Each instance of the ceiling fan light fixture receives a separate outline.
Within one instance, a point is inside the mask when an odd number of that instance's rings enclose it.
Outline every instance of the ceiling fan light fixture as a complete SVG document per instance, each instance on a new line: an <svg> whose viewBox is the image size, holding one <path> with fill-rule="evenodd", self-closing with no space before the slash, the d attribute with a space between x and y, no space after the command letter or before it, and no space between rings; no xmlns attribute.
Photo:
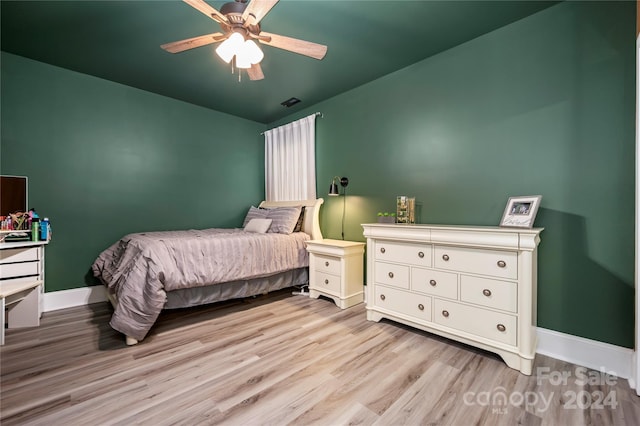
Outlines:
<svg viewBox="0 0 640 426"><path fill-rule="evenodd" d="M244 37L240 34L235 31L231 36L222 42L215 50L219 57L225 61L226 63L230 63L233 57L240 49L243 45L244 41Z"/></svg>
<svg viewBox="0 0 640 426"><path fill-rule="evenodd" d="M246 40L242 46L242 54L247 56L251 64L256 64L260 62L264 58L264 54L257 44L252 40Z"/></svg>

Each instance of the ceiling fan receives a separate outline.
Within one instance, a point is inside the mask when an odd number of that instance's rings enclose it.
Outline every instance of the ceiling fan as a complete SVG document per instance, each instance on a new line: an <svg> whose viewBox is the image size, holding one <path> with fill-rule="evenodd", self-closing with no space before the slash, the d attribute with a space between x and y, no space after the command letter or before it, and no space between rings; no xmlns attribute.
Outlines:
<svg viewBox="0 0 640 426"><path fill-rule="evenodd" d="M260 80L264 78L260 63L264 55L254 40L258 41L263 44L311 57L320 60L324 58L327 50L327 46L311 42L261 31L260 20L274 7L278 0L251 0L248 4L246 0L237 0L223 4L219 11L212 7L203 0L182 0L215 21L220 25L222 32L213 33L161 45L161 48L171 53L177 53L198 47L220 42L216 52L224 61L233 65L237 68L246 70L250 80Z"/></svg>

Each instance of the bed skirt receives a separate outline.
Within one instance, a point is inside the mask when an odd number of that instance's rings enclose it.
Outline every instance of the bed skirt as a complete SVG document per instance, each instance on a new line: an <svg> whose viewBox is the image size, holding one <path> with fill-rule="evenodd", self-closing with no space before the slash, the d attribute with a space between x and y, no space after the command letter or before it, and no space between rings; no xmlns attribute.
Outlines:
<svg viewBox="0 0 640 426"><path fill-rule="evenodd" d="M304 267L283 272L267 277L236 281L217 284L205 287L191 288L182 289L171 291L166 293L167 299L164 309L173 309L184 308L222 301L258 295L292 286L308 284L308 268Z"/></svg>

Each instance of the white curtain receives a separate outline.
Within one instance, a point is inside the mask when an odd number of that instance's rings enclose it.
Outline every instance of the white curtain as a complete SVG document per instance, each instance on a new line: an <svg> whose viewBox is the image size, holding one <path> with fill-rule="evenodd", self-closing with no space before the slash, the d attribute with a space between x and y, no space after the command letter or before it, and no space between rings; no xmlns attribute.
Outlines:
<svg viewBox="0 0 640 426"><path fill-rule="evenodd" d="M267 201L284 201L316 199L315 160L315 122L316 114L309 116L288 124L269 130L265 132L265 193Z"/></svg>

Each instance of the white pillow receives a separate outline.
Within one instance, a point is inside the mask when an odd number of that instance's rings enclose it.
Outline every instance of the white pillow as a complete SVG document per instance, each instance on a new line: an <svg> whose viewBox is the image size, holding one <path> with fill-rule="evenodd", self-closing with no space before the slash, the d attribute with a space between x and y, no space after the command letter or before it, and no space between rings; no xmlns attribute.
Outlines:
<svg viewBox="0 0 640 426"><path fill-rule="evenodd" d="M248 232L261 233L266 233L272 223L272 219L266 219L254 218L250 219L246 226L245 225L244 230Z"/></svg>

